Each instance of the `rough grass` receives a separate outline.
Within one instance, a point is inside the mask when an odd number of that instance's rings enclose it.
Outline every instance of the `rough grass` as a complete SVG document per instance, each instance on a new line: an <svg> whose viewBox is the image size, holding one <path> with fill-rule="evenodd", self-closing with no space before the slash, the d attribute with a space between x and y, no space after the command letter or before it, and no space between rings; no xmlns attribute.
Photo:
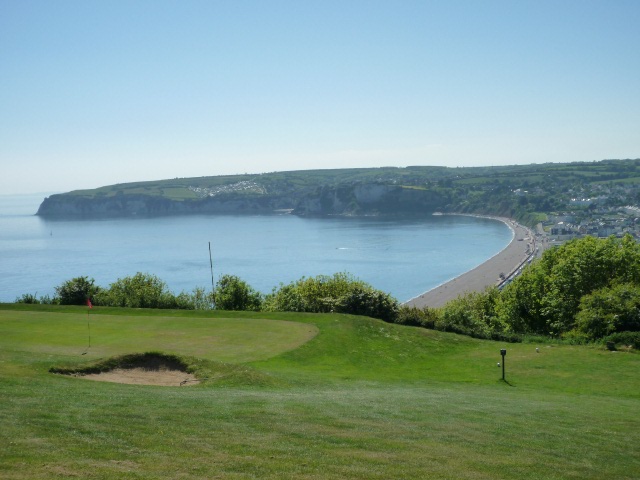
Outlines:
<svg viewBox="0 0 640 480"><path fill-rule="evenodd" d="M104 317L93 311L103 330L92 330L94 346L114 356L124 343L129 353L152 349L190 358L208 368L224 363L252 372L240 382L211 382L188 388L139 386L98 383L47 373L51 365L87 366L103 357L81 355L84 348L80 309L54 307L4 310L0 305L0 475L8 479L83 478L378 479L638 478L640 474L639 434L640 381L637 374L640 361L638 353L608 352L603 348L555 345L507 344L507 383L500 381L500 343L388 324L365 318L336 315L265 315L216 312L214 319L194 313L112 310ZM235 341L235 355L218 343L206 350L201 336ZM278 330L279 318L296 340L261 334ZM140 336L140 349L128 350L137 342L130 336ZM179 330L183 337L176 343L174 333ZM237 338L244 328L244 342Z"/></svg>

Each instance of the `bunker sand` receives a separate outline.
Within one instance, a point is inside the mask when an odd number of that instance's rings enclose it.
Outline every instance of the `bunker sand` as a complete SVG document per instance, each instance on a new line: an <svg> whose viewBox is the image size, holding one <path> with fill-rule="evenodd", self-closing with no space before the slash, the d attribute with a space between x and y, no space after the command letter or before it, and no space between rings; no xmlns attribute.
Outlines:
<svg viewBox="0 0 640 480"><path fill-rule="evenodd" d="M192 374L186 372L184 367L174 362L165 359L154 357L149 357L126 368L117 368L99 373L75 374L74 376L89 380L117 383L141 385L171 386L192 385L199 383L198 379Z"/></svg>
<svg viewBox="0 0 640 480"><path fill-rule="evenodd" d="M142 368L133 368L131 369L116 369L106 372L95 374L78 375L82 378L90 380L116 383L142 385L171 386L188 386L197 384L199 382L194 375L178 370L150 370Z"/></svg>

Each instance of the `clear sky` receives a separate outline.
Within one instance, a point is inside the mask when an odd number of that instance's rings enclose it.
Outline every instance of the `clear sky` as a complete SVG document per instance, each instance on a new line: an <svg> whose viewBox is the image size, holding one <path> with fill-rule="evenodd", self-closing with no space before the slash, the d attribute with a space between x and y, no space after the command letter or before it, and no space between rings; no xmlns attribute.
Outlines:
<svg viewBox="0 0 640 480"><path fill-rule="evenodd" d="M640 157L640 0L380 1L282 1L0 0L0 194L65 191L140 180L320 168L426 165L462 166L581 161Z"/></svg>

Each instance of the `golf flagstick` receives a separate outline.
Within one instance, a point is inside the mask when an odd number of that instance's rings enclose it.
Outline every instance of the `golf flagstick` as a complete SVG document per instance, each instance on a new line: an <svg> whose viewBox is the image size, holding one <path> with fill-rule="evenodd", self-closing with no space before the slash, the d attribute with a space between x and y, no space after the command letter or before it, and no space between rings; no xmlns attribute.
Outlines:
<svg viewBox="0 0 640 480"><path fill-rule="evenodd" d="M91 303L90 299L87 299L87 304L88 308L87 313L87 317L88 337L88 345L86 350L81 354L85 356L88 352L88 351L91 346L91 342L90 323L90 311L92 307L92 303Z"/></svg>
<svg viewBox="0 0 640 480"><path fill-rule="evenodd" d="M211 246L211 242L208 243L209 247L210 267L211 273L212 293L212 307L216 306L215 305L215 287L214 283L213 266L212 261Z"/></svg>

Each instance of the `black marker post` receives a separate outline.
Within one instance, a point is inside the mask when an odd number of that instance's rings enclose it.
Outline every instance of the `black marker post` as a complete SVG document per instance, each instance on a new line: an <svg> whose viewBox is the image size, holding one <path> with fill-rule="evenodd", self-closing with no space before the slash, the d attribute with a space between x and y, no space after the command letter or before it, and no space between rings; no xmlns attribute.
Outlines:
<svg viewBox="0 0 640 480"><path fill-rule="evenodd" d="M505 357L507 352L506 349L501 349L500 351L502 358L502 380L505 381Z"/></svg>

